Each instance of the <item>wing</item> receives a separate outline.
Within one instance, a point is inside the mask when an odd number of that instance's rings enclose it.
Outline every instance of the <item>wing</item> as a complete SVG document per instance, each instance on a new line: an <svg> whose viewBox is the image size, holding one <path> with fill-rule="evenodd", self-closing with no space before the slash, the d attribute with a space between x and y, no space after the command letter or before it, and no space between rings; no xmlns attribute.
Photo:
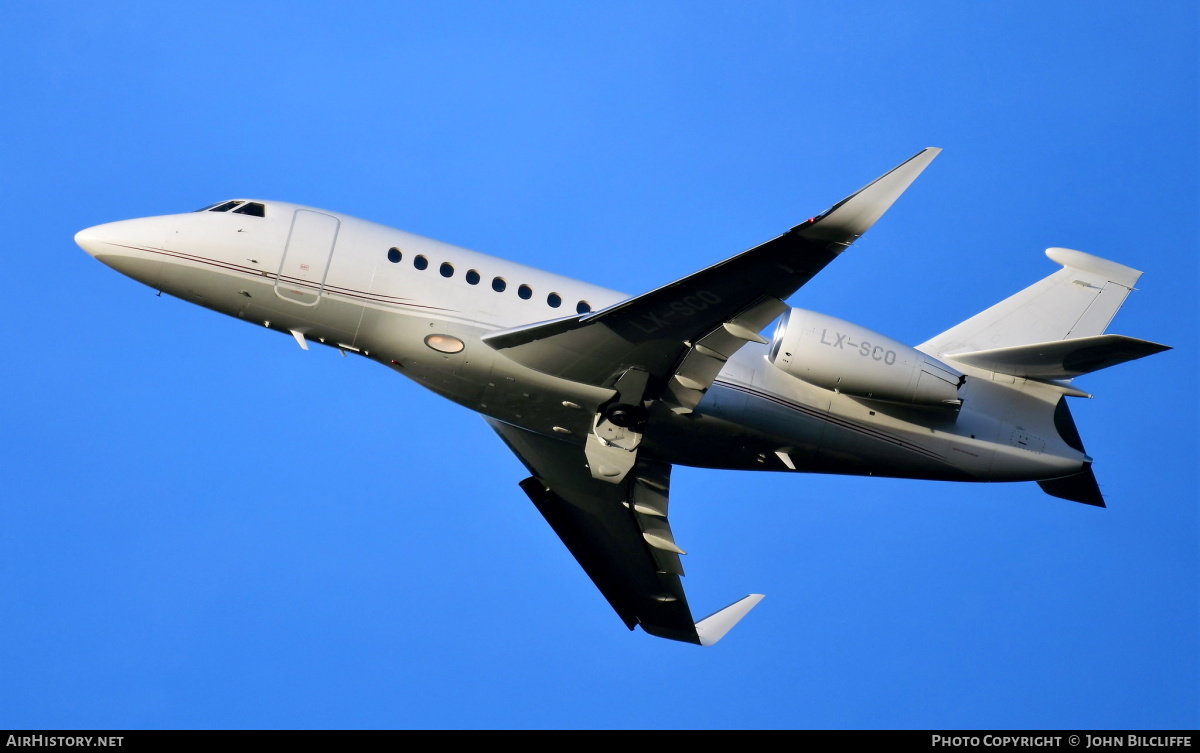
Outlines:
<svg viewBox="0 0 1200 753"><path fill-rule="evenodd" d="M652 403L660 401L677 413L695 409L729 357L748 341L767 342L757 332L787 308L783 302L872 226L941 150L928 148L822 214L753 249L670 284L591 314L492 333L483 338L488 345L526 368L566 380L611 390L612 398L598 408L584 446L491 420L491 426L534 474L520 485L630 630L639 625L652 635L704 645L715 643L763 597L754 594L699 622L695 622L683 591L681 553L666 517L671 466L637 455Z"/></svg>
<svg viewBox="0 0 1200 753"><path fill-rule="evenodd" d="M756 333L787 308L782 301L801 287L871 227L941 150L929 147L822 214L753 249L657 289L590 314L492 333L483 338L486 343L519 363L554 376L607 388L631 368L647 373L646 398L663 398L679 412L693 409L729 357L747 341L766 342Z"/></svg>
<svg viewBox="0 0 1200 753"><path fill-rule="evenodd" d="M641 460L622 482L616 485L595 479L584 464L580 446L489 419L489 423L533 474L519 484L630 630L639 625L650 635L703 645L713 645L763 597L754 594L695 624L680 581L683 571L679 556L684 553L676 544L666 516L671 465Z"/></svg>

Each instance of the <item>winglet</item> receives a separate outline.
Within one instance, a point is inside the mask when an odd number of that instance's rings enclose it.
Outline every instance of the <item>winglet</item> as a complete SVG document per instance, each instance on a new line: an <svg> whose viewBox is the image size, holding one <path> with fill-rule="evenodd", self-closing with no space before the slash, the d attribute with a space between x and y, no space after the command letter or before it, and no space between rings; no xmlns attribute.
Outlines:
<svg viewBox="0 0 1200 753"><path fill-rule="evenodd" d="M761 594L751 594L700 621L695 624L696 631L701 645L706 647L714 645L725 635L765 597Z"/></svg>
<svg viewBox="0 0 1200 753"><path fill-rule="evenodd" d="M931 147L925 149L862 189L838 203L824 213L795 229L807 238L845 243L849 245L866 232L891 206L940 152L941 148Z"/></svg>

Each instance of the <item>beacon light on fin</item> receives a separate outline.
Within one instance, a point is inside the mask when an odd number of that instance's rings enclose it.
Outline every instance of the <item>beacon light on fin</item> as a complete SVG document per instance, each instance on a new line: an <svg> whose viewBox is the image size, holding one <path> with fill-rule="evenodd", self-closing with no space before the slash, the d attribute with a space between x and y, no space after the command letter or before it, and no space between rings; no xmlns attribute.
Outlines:
<svg viewBox="0 0 1200 753"><path fill-rule="evenodd" d="M764 598L764 594L751 594L698 622L695 626L699 641L702 646L713 646L723 637Z"/></svg>

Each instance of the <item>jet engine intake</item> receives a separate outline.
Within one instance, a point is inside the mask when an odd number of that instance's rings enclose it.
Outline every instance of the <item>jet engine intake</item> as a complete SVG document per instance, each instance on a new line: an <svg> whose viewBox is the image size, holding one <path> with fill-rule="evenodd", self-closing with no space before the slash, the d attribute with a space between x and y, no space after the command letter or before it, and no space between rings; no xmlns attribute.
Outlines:
<svg viewBox="0 0 1200 753"><path fill-rule="evenodd" d="M962 405L957 392L966 379L962 373L919 351L888 337L841 319L811 311L794 308L783 315L775 332L769 355L770 362L785 373L815 386L858 397L900 403L955 408Z"/></svg>

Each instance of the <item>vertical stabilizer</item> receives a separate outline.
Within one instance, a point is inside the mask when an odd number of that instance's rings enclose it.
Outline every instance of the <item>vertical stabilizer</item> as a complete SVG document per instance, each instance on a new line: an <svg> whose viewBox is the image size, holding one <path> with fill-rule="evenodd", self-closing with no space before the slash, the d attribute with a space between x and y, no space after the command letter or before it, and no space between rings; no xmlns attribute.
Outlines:
<svg viewBox="0 0 1200 753"><path fill-rule="evenodd" d="M957 353L964 353L1102 335L1141 275L1138 270L1082 252L1063 248L1052 248L1045 251L1048 257L1064 268L916 347L921 351L936 357Z"/></svg>

